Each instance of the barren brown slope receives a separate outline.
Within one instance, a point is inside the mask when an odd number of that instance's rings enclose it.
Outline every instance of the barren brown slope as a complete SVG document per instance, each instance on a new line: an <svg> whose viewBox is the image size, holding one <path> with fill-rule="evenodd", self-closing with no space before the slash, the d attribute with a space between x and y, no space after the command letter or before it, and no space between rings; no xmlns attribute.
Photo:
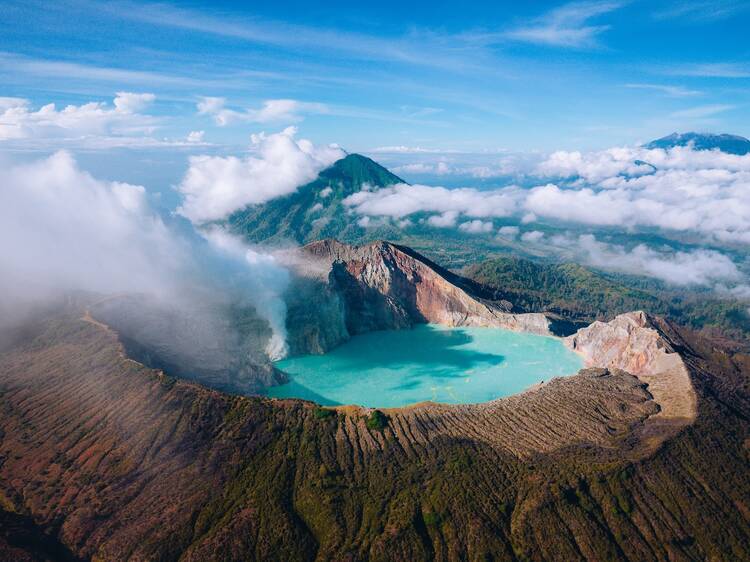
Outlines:
<svg viewBox="0 0 750 562"><path fill-rule="evenodd" d="M39 525L50 528L76 555L103 560L275 560L332 559L457 560L461 559L540 560L741 560L750 558L748 447L750 440L747 357L721 354L673 328L669 339L686 362L697 399L696 420L644 458L639 444L657 409L643 382L623 372L590 371L546 384L539 390L479 407L425 407L392 412L384 431L369 430L358 412L323 418L311 403L233 397L175 380L127 359L111 331L81 319L83 310L71 310L49 321L37 339L0 357L1 420L0 485L7 506L31 514Z"/></svg>

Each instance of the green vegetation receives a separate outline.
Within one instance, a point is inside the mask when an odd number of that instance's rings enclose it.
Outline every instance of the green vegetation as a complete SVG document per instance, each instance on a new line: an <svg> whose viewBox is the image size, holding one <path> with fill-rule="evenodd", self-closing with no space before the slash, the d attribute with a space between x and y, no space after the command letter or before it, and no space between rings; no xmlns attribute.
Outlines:
<svg viewBox="0 0 750 562"><path fill-rule="evenodd" d="M342 202L347 196L360 191L367 185L384 186L404 181L368 158L353 153L320 173L317 179L299 188L292 194L274 199L263 205L249 207L232 215L227 221L231 229L253 242L281 242L291 240L301 243L332 237L345 241L361 241L363 237L372 235L372 229L367 230L358 224L355 217L346 212ZM381 238L393 238L398 234L396 227L377 233Z"/></svg>
<svg viewBox="0 0 750 562"><path fill-rule="evenodd" d="M159 378L160 383L165 389L169 390L173 387L177 380L175 377L170 376L166 374L162 374Z"/></svg>
<svg viewBox="0 0 750 562"><path fill-rule="evenodd" d="M747 311L748 304L735 299L720 299L705 292L671 289L656 281L631 276L603 273L572 263L559 264L538 262L514 257L502 257L487 260L464 269L463 274L486 287L485 298L510 301L520 310L552 312L568 320L584 322L610 319L620 313L636 310L662 315L680 324L688 326L715 338L731 338L736 347L750 349L750 316Z"/></svg>
<svg viewBox="0 0 750 562"><path fill-rule="evenodd" d="M378 410L374 410L368 417L366 420L366 425L368 429L380 431L384 430L388 423L388 418L382 411Z"/></svg>
<svg viewBox="0 0 750 562"><path fill-rule="evenodd" d="M441 518L439 514L432 512L426 512L422 514L425 525L434 527L438 526L441 522Z"/></svg>
<svg viewBox="0 0 750 562"><path fill-rule="evenodd" d="M321 406L316 406L313 410L313 415L315 419L322 420L329 419L335 417L336 413L335 411L327 408L319 407Z"/></svg>
<svg viewBox="0 0 750 562"><path fill-rule="evenodd" d="M401 227L387 222L379 225L373 220L366 229L358 223L358 215L349 213L342 201L347 197L362 190L367 186L380 187L406 182L369 158L352 153L321 172L318 178L287 196L276 198L264 204L249 207L233 214L227 221L229 228L251 242L273 244L289 242L306 243L327 238L334 238L350 244L360 244L382 239L403 244L423 253L443 266L451 268L473 263L495 253L505 245L491 238L479 237L453 229L442 229L425 226L421 222L428 214L414 214L409 226Z"/></svg>

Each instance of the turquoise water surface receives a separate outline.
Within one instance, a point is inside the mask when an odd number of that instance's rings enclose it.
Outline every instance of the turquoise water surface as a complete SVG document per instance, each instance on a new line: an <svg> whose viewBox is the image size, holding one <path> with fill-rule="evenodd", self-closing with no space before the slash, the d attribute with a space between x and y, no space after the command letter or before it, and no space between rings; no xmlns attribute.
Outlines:
<svg viewBox="0 0 750 562"><path fill-rule="evenodd" d="M582 359L563 345L561 339L492 328L451 328L435 325L421 325L409 330L371 332L355 337L327 354L296 357L277 361L276 366L290 376L290 382L268 389L268 396L280 398L302 398L324 405L356 404L369 407L397 407L427 400L448 403L478 403L517 393L540 381L577 372L582 366Z"/></svg>

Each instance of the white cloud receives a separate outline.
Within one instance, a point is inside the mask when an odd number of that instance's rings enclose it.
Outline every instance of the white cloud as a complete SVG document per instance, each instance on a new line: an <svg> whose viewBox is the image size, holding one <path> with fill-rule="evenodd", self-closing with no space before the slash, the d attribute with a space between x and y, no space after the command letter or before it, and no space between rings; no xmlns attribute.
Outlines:
<svg viewBox="0 0 750 562"><path fill-rule="evenodd" d="M274 358L285 351L285 306L281 295L289 278L286 270L275 264L272 257L254 252L217 230L203 233L213 253L208 258L205 247L175 234L149 206L144 186L99 180L81 170L69 152L60 151L47 158L24 164L8 163L0 167L0 323L10 322L22 315L27 307L44 299L72 290L83 290L107 294L124 292L144 294L162 304L173 306L190 319L193 343L205 345L215 351L213 343L199 341L203 323L211 322L211 342L222 337L235 338L241 336L231 331L220 305L235 297L244 305L251 303L270 326L273 334L267 351ZM240 268L226 268L225 254L232 254ZM219 256L222 260L221 276L214 276L216 262Z"/></svg>
<svg viewBox="0 0 750 562"><path fill-rule="evenodd" d="M631 83L624 86L633 89L639 89L650 90L663 93L672 97L690 97L700 95L703 93L699 91L686 88L682 86L664 85L659 84L637 83Z"/></svg>
<svg viewBox="0 0 750 562"><path fill-rule="evenodd" d="M583 253L584 259L590 264L594 266L654 277L675 285L693 285L712 286L720 282L738 282L742 277L737 267L729 257L716 251L700 249L687 252L681 251L667 251L661 252L641 244L628 251L623 247L600 242L592 235L582 235L577 239L578 247Z"/></svg>
<svg viewBox="0 0 750 562"><path fill-rule="evenodd" d="M77 147L103 149L121 146L157 147L186 145L186 140L157 139L152 136L161 124L162 120L142 112L156 100L154 94L146 93L118 92L111 105L98 100L80 105L68 105L59 109L53 102L35 109L29 100L21 98L0 97L0 143L9 146L35 147L58 149L62 146L73 148Z"/></svg>
<svg viewBox="0 0 750 562"><path fill-rule="evenodd" d="M320 197L325 198L329 197L332 193L333 191L332 187L328 186L320 190L319 195Z"/></svg>
<svg viewBox="0 0 750 562"><path fill-rule="evenodd" d="M136 113L135 110L144 107L154 99L153 94L135 94L120 92L114 100L112 108L101 102L91 102L78 106L70 105L58 110L55 104L48 104L35 111L30 108L30 101L16 98L4 98L4 102L0 107L3 111L0 115L0 139L47 138L63 138L68 137L140 134L153 132L155 124L154 118Z"/></svg>
<svg viewBox="0 0 750 562"><path fill-rule="evenodd" d="M233 212L252 204L262 203L279 196L291 193L300 186L314 179L320 171L346 154L337 146L314 146L310 141L303 139L295 140L296 128L290 127L279 133L268 135L252 135L254 154L241 158L236 157L194 156L190 158L190 166L178 188L185 199L178 212L195 223L203 223L224 218Z"/></svg>
<svg viewBox="0 0 750 562"><path fill-rule="evenodd" d="M459 229L465 232L475 234L487 233L493 231L493 223L490 221L483 221L478 219L474 219L474 220L462 223L459 225Z"/></svg>
<svg viewBox="0 0 750 562"><path fill-rule="evenodd" d="M250 274L244 277L244 290L258 313L268 322L272 334L266 346L266 352L271 360L277 360L286 356L288 352L286 320L287 307L283 295L290 282L289 272L282 266L272 254L259 252L249 247L240 239L228 233L224 229L215 227L201 230L201 235L208 241L212 248L246 267Z"/></svg>
<svg viewBox="0 0 750 562"><path fill-rule="evenodd" d="M416 146L395 145L393 146L383 146L374 148L368 152L379 154L439 154L457 152L457 151L434 149L427 148Z"/></svg>
<svg viewBox="0 0 750 562"><path fill-rule="evenodd" d="M544 237L544 233L540 231L535 230L531 231L525 232L521 235L521 240L525 242L536 243L540 242Z"/></svg>
<svg viewBox="0 0 750 562"><path fill-rule="evenodd" d="M190 143L202 143L205 135L205 133L202 129L201 131L191 131L188 135L186 140Z"/></svg>
<svg viewBox="0 0 750 562"><path fill-rule="evenodd" d="M524 224L547 218L590 225L620 227L625 229L658 228L665 232L688 232L700 235L715 243L750 244L750 155L738 156L717 151L695 150L689 146L651 150L640 147L617 147L595 152L560 151L553 153L534 164L522 159L523 165L534 171L526 179L549 179L555 181L527 189L511 186L484 190L400 184L385 188L364 190L345 199L344 203L361 216L404 218L417 213L438 214L456 212L456 225L461 218L476 219L495 217L519 216ZM438 223L447 223L437 216Z"/></svg>
<svg viewBox="0 0 750 562"><path fill-rule="evenodd" d="M625 148L611 148L603 151L584 153L577 151L556 151L536 166L536 173L541 176L566 178L579 176L590 182L600 181L619 174L639 175L653 172L653 168L646 163L649 154L642 155L637 149Z"/></svg>
<svg viewBox="0 0 750 562"><path fill-rule="evenodd" d="M710 105L704 105L677 111L670 114L670 117L682 119L697 119L709 117L734 109L735 106L726 104L712 104Z"/></svg>
<svg viewBox="0 0 750 562"><path fill-rule="evenodd" d="M427 219L427 223L432 226L440 228L450 228L455 227L458 216L458 213L454 211L446 211L441 214L432 216Z"/></svg>
<svg viewBox="0 0 750 562"><path fill-rule="evenodd" d="M512 40L537 44L573 48L591 47L596 46L596 39L598 35L609 29L610 25L590 25L588 21L615 10L621 6L621 2L603 2L587 1L569 3L553 10L529 24L505 33L505 37Z"/></svg>
<svg viewBox="0 0 750 562"><path fill-rule="evenodd" d="M417 184L398 184L371 191L361 191L351 195L344 200L344 204L352 208L359 214L401 218L414 213L423 212L441 213L450 212L474 218L504 217L512 214L516 209L516 195L512 189L489 191L482 191L471 188L450 189L443 187L435 187Z"/></svg>
<svg viewBox="0 0 750 562"><path fill-rule="evenodd" d="M9 109L16 108L21 108L25 106L29 105L29 101L23 98L13 97L0 97L0 111L5 111Z"/></svg>
<svg viewBox="0 0 750 562"><path fill-rule="evenodd" d="M651 150L640 147L617 147L604 150L584 153L576 151L560 151L554 152L536 166L536 174L546 177L559 178L572 178L577 176L589 183L595 183L622 175L635 176L653 173L655 167L661 170L675 170L727 169L733 171L750 171L750 157L730 154L717 151L697 151L689 147L675 147L668 150L657 149Z"/></svg>
<svg viewBox="0 0 750 562"><path fill-rule="evenodd" d="M737 14L740 11L748 9L747 3L740 0L699 0L695 1L683 0L653 13L652 18L659 20L674 20L678 18L683 18L695 22L715 21L727 18Z"/></svg>
<svg viewBox="0 0 750 562"><path fill-rule="evenodd" d="M720 63L707 63L677 66L668 68L664 73L679 76L699 77L712 78L746 78L750 77L750 69L746 64L726 63L718 62Z"/></svg>
<svg viewBox="0 0 750 562"><path fill-rule="evenodd" d="M182 265L185 250L169 233L161 220L149 211L143 187L123 183L99 181L81 170L68 152L58 152L48 158L28 164L0 167L0 269L5 282L25 290L24 284L40 285L39 289L82 289L111 292L127 290L134 291L165 292L169 290L172 274Z"/></svg>
<svg viewBox="0 0 750 562"><path fill-rule="evenodd" d="M498 236L511 239L515 239L518 235L520 230L518 226L504 226L498 229Z"/></svg>
<svg viewBox="0 0 750 562"><path fill-rule="evenodd" d="M597 192L589 188L577 190L566 190L552 184L531 189L524 205L537 216L552 217L571 222L580 222L599 225L626 225L628 221L638 210L625 199L618 199L616 193L606 191Z"/></svg>
<svg viewBox="0 0 750 562"><path fill-rule="evenodd" d="M198 114L210 115L218 126L225 126L237 122L266 123L277 123L282 122L287 123L301 121L303 113L324 113L328 110L324 104L303 102L290 99L274 99L264 101L260 109L248 109L240 111L226 108L226 99L219 97L204 97L197 105Z"/></svg>
<svg viewBox="0 0 750 562"><path fill-rule="evenodd" d="M392 172L399 174L404 173L423 174L446 175L456 172L449 164L443 161L435 163L416 163L403 165L392 168Z"/></svg>
<svg viewBox="0 0 750 562"><path fill-rule="evenodd" d="M114 106L118 112L130 114L140 112L156 100L155 94L149 93L118 92L113 102Z"/></svg>
<svg viewBox="0 0 750 562"><path fill-rule="evenodd" d="M739 156L713 151L698 151L680 147L670 150L620 149L618 158L612 158L613 150L585 155L578 153L557 153L539 168L557 175L580 176L580 180L569 186L550 184L531 189L523 204L526 210L538 216L586 224L616 226L625 228L657 227L666 231L683 231L699 233L717 242L750 243L750 155ZM634 161L640 158L655 164L656 172L638 175L645 166L635 166Z"/></svg>
<svg viewBox="0 0 750 562"><path fill-rule="evenodd" d="M196 107L199 114L204 114L216 116L225 109L224 107L226 103L226 98L220 97L215 97L203 96Z"/></svg>

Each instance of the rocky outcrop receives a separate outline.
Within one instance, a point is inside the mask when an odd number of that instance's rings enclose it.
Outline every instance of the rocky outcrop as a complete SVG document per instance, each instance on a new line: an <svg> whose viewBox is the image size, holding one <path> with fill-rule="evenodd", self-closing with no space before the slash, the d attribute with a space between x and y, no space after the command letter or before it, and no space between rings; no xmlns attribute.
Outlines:
<svg viewBox="0 0 750 562"><path fill-rule="evenodd" d="M695 419L697 406L695 393L688 368L683 358L675 349L677 342L671 341L669 331L658 325L659 321L642 312L632 312L618 316L610 322L595 322L564 340L566 345L583 356L587 366L623 369L648 384L649 390L660 407L659 418L679 422L690 423Z"/></svg>
<svg viewBox="0 0 750 562"><path fill-rule="evenodd" d="M287 329L287 341L290 354L323 354L344 342L351 336L346 323L346 307L342 295L328 281L328 271L322 272L305 268L303 274L294 276L284 297L287 305L286 325ZM301 272L301 264L296 263L297 272Z"/></svg>
<svg viewBox="0 0 750 562"><path fill-rule="evenodd" d="M233 306L219 302L208 302L201 298L171 302L138 295L118 295L97 300L87 306L87 317L90 321L99 322L114 331L130 357L149 367L161 369L173 376L196 381L218 390L244 394L258 393L272 385L286 382L286 376L271 364L265 350L271 332L266 321L260 318L252 306Z"/></svg>
<svg viewBox="0 0 750 562"><path fill-rule="evenodd" d="M434 323L452 326L470 326L493 327L550 335L552 322L543 313L511 314L499 304L484 301L472 294L470 282L443 269L410 249L381 241L362 246L352 246L330 239L312 243L286 256L287 263L291 264L301 277L318 280L326 290L336 292L343 304L344 322L348 334L358 334L374 330L407 328L419 323ZM329 314L318 325L337 323L336 317ZM326 346L322 344L313 346L325 351ZM290 323L290 328L293 332L297 327ZM290 308L295 311L298 305L292 304Z"/></svg>

